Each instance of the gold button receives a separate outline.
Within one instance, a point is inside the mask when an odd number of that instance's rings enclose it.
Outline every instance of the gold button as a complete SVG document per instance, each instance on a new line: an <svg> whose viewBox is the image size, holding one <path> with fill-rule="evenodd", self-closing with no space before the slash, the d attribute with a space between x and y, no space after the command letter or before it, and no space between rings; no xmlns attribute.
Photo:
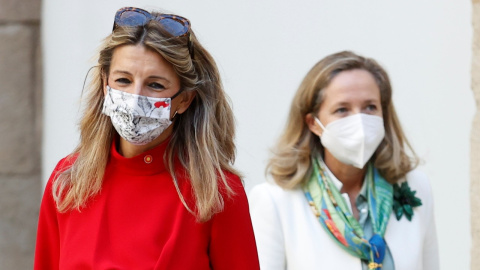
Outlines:
<svg viewBox="0 0 480 270"><path fill-rule="evenodd" d="M149 164L153 161L153 157L150 155L146 155L144 158L144 162L148 164Z"/></svg>

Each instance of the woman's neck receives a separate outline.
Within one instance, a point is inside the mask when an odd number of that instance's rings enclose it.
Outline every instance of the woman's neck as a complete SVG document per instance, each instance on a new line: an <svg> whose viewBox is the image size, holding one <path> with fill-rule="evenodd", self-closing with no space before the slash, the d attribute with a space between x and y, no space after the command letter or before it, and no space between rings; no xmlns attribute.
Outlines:
<svg viewBox="0 0 480 270"><path fill-rule="evenodd" d="M345 164L337 160L329 151L325 149L324 160L325 163L328 168L333 174L342 184L341 193L347 193L350 198L356 198L362 187L365 174L366 170L357 168L350 165Z"/></svg>

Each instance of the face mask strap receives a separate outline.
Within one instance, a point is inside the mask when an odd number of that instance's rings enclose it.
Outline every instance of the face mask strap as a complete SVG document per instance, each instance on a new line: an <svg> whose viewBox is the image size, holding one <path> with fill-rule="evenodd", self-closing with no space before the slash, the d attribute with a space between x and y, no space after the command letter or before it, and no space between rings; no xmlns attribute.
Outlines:
<svg viewBox="0 0 480 270"><path fill-rule="evenodd" d="M177 114L177 112L176 110L174 114L170 119L170 121L172 121L176 118Z"/></svg>
<svg viewBox="0 0 480 270"><path fill-rule="evenodd" d="M316 122L317 123L318 123L321 128L325 131L326 129L317 117L314 117Z"/></svg>
<svg viewBox="0 0 480 270"><path fill-rule="evenodd" d="M184 90L185 89L180 89L176 94L169 98L172 100L182 93Z"/></svg>
<svg viewBox="0 0 480 270"><path fill-rule="evenodd" d="M170 98L171 101L179 95L185 90L181 88L177 93ZM176 110L174 114L170 119L170 121L173 121L176 117L177 116L177 112Z"/></svg>

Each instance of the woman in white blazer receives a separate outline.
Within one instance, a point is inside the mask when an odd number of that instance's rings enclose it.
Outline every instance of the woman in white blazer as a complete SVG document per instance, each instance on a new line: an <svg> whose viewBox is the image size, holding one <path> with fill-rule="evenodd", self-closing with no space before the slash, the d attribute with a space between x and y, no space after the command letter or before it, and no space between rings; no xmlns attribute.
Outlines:
<svg viewBox="0 0 480 270"><path fill-rule="evenodd" d="M392 100L392 90L387 73L375 60L357 55L351 52L340 52L326 57L316 64L307 74L294 97L286 127L274 149L267 170L273 180L254 187L250 193L251 212L261 266L265 270L354 269L412 270L416 269L439 270L438 253L431 188L427 178L415 168L418 160L406 139L396 115Z"/></svg>

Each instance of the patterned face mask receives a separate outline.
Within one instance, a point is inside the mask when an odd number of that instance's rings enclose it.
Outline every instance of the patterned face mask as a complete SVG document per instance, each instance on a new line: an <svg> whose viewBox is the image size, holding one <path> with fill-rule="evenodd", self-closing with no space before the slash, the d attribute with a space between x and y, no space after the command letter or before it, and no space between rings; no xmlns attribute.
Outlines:
<svg viewBox="0 0 480 270"><path fill-rule="evenodd" d="M110 117L113 125L116 130L122 138L131 143L137 145L144 145L154 140L168 128L172 122L170 118L171 103L172 99L182 92L181 90L171 98L155 98L132 94L113 89L107 85L107 94L105 97L102 113Z"/></svg>

